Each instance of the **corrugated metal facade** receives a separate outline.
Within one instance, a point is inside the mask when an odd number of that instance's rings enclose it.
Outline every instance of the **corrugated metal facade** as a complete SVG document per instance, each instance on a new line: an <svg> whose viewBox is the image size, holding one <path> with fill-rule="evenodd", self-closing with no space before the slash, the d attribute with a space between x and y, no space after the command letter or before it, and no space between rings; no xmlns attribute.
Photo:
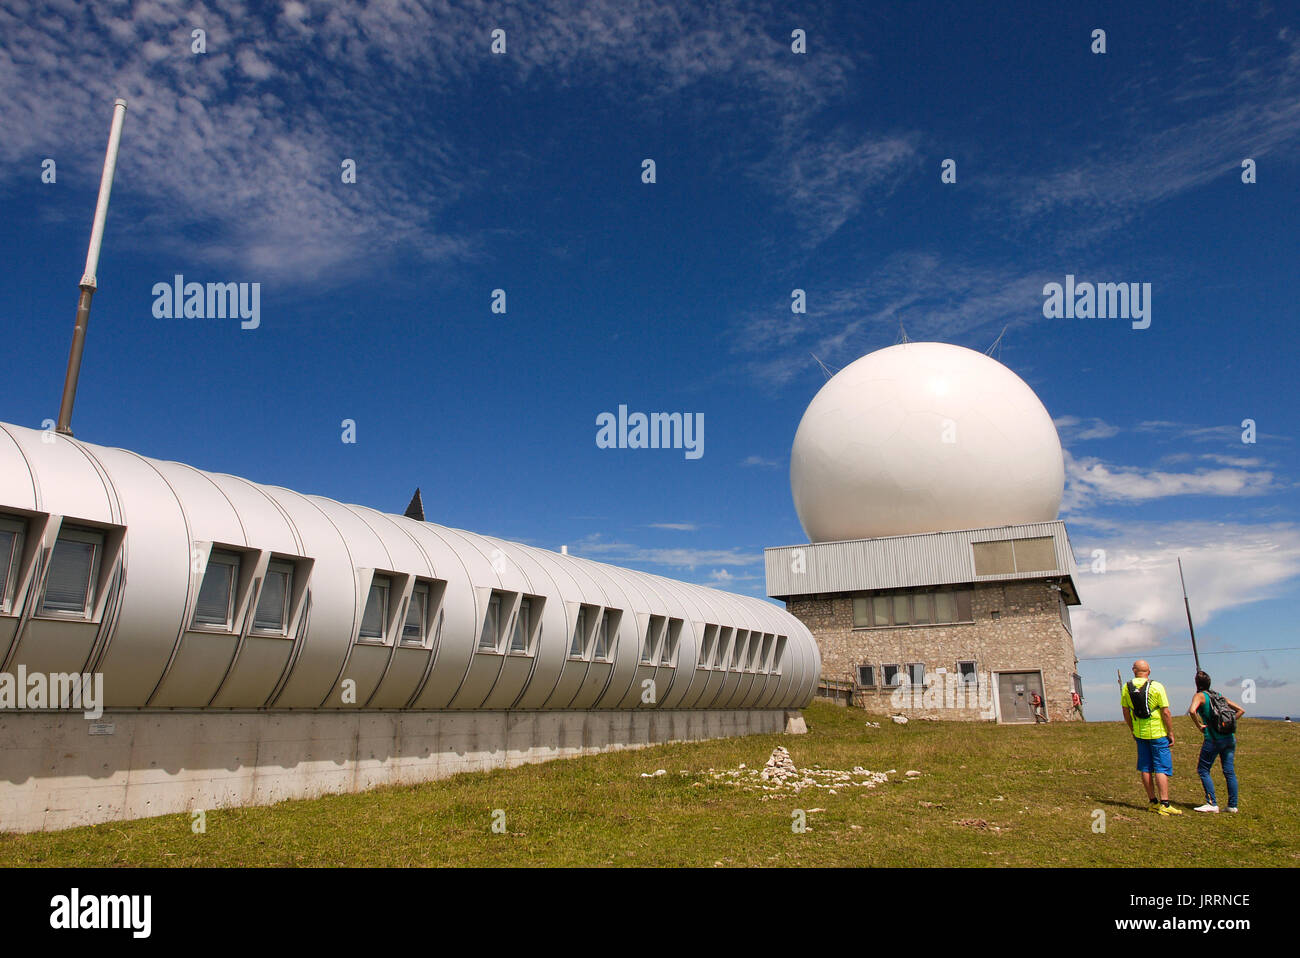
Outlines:
<svg viewBox="0 0 1300 958"><path fill-rule="evenodd" d="M1073 585L1074 561L1064 522L1057 520L1048 522L871 539L772 547L765 550L767 593L774 598L976 582L1045 578L1069 579L1067 594L1078 605L1077 592ZM1056 569L976 576L972 547L975 542L1052 537L1056 562Z"/></svg>

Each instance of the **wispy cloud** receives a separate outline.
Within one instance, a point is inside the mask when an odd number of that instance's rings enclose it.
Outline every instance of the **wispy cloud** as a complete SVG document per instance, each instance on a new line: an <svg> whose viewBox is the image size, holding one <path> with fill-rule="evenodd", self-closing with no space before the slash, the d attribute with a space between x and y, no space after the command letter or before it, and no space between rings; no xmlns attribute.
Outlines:
<svg viewBox="0 0 1300 958"><path fill-rule="evenodd" d="M665 568L693 570L701 566L742 567L760 564L763 560L761 550L751 551L743 549L707 549L672 547L666 548L646 547L624 542L610 541L599 535L592 535L570 546L571 554L607 561L660 566Z"/></svg>
<svg viewBox="0 0 1300 958"><path fill-rule="evenodd" d="M1066 450L1065 459L1067 482L1062 512L1075 512L1094 503L1133 503L1174 496L1202 495L1225 496L1258 496L1277 491L1279 485L1272 471L1241 468L1222 468L1202 469L1192 472L1174 472L1111 464L1095 457L1076 457Z"/></svg>
<svg viewBox="0 0 1300 958"><path fill-rule="evenodd" d="M780 461L756 455L751 455L740 461L740 466L745 467L775 468L781 465Z"/></svg>
<svg viewBox="0 0 1300 958"><path fill-rule="evenodd" d="M1251 525L1201 522L1155 523L1119 523L1094 520L1087 523L1089 533L1074 536L1080 566L1078 583L1084 606L1073 612L1075 645L1080 655L1105 655L1152 649L1185 632L1186 624L1176 559L1182 559L1195 625L1199 628L1223 612L1281 594L1285 585L1300 575L1300 529L1292 524ZM1104 574L1091 573L1096 549L1104 550Z"/></svg>
<svg viewBox="0 0 1300 958"><path fill-rule="evenodd" d="M662 523L652 523L647 526L651 528L676 531L697 531L699 527L696 523L676 522L664 522Z"/></svg>
<svg viewBox="0 0 1300 958"><path fill-rule="evenodd" d="M1095 417L1080 417L1066 414L1053 420L1063 442L1081 441L1110 438L1120 433L1120 428Z"/></svg>
<svg viewBox="0 0 1300 958"><path fill-rule="evenodd" d="M755 131L748 168L783 171L767 188L797 208L813 243L836 229L906 149L900 140L839 137L822 144L808 135L807 120L842 91L858 64L846 55L823 49L813 71L790 52L788 34L771 31L768 11L737 1L699 9L643 0L559 0L543 5L503 5L476 0L456 4L291 2L275 7L198 3L175 6L144 0L102 7L61 0L39 5L16 0L0 12L0 100L6 104L0 168L17 177L33 155L57 157L65 182L95 183L113 97L130 102L115 203L138 206L134 223L119 216L111 225L119 241L307 282L367 274L399 255L439 261L482 257L485 238L451 214L458 204L502 182L518 157L429 103L471 108L471 94L485 83L527 90L539 81L662 109L697 102L685 92L705 80L745 92L733 108L748 112ZM506 29L507 55L489 54L490 30ZM357 184L341 183L342 159L357 160ZM207 53L191 53L191 30L205 29Z"/></svg>

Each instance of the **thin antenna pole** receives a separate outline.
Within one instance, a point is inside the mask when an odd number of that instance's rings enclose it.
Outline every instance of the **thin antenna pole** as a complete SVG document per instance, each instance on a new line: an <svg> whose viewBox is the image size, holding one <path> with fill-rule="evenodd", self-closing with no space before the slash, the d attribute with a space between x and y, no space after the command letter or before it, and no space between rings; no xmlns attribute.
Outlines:
<svg viewBox="0 0 1300 958"><path fill-rule="evenodd" d="M75 323L56 431L61 434L72 436L71 421L93 294L96 288L96 273L127 103L119 97L115 100L113 116L84 272L79 285L80 291Z"/></svg>
<svg viewBox="0 0 1300 958"><path fill-rule="evenodd" d="M1183 591L1185 607L1189 628L1194 658L1197 671L1200 671L1199 659L1190 609L1180 558L1177 559L1178 567Z"/></svg>
<svg viewBox="0 0 1300 958"><path fill-rule="evenodd" d="M822 361L814 354L810 353L810 355L817 363L821 368L828 381L834 375Z"/></svg>
<svg viewBox="0 0 1300 958"><path fill-rule="evenodd" d="M1009 328L1009 324L1003 327L1003 329L997 338L985 351L985 355L992 356L993 351L1000 346L1001 340Z"/></svg>

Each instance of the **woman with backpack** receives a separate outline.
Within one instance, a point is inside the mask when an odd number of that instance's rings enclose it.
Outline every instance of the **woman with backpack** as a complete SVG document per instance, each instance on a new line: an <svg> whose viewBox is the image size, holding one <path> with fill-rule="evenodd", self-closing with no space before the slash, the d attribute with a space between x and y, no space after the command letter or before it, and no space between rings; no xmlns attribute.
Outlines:
<svg viewBox="0 0 1300 958"><path fill-rule="evenodd" d="M1194 809L1199 812L1219 813L1211 772L1216 758L1220 759L1228 790L1228 813L1238 812L1238 785L1234 767L1235 745L1235 730L1238 719L1245 714L1244 709L1211 689L1211 678L1205 671L1198 671L1195 676L1196 691L1188 711L1203 733L1204 738L1197 769L1205 791L1207 803Z"/></svg>

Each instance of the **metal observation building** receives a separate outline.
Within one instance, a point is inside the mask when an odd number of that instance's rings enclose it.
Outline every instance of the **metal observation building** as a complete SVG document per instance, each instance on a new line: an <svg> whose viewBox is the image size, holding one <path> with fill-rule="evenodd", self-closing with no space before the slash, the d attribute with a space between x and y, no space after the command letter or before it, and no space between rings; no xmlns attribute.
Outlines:
<svg viewBox="0 0 1300 958"><path fill-rule="evenodd" d="M821 664L809 629L786 611L768 602L252 482L26 428L0 423L0 668L10 673L103 673L104 706L111 709L769 709L802 707L813 695Z"/></svg>
<svg viewBox="0 0 1300 958"><path fill-rule="evenodd" d="M422 782L454 774L658 743L804 729L797 710L812 700L821 667L817 644L802 622L774 604L583 559L91 444L61 434L0 424L0 831L32 831Z"/></svg>

